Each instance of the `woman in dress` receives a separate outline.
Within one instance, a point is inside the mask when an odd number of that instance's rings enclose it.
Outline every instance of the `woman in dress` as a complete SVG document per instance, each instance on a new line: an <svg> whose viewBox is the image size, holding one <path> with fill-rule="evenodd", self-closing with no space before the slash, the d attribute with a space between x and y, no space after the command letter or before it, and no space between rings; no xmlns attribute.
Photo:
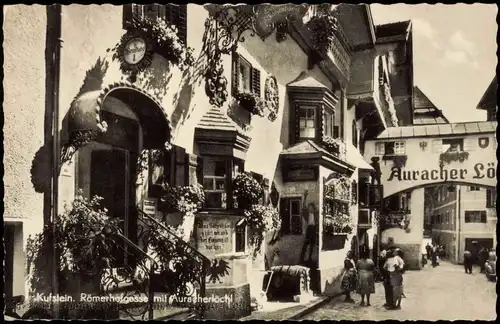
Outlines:
<svg viewBox="0 0 500 324"><path fill-rule="evenodd" d="M369 258L367 250L360 253L360 259L357 263L358 277L357 293L361 295L361 299L360 306L364 306L365 304L364 300L366 295L366 306L370 306L370 294L375 293L374 274L375 269L375 265L373 261Z"/></svg>
<svg viewBox="0 0 500 324"><path fill-rule="evenodd" d="M356 286L357 276L356 271L353 260L349 257L353 254L349 252L344 262L344 275L342 279L341 286L342 291L346 294L345 302L354 303L354 301L351 297L351 292L356 290Z"/></svg>

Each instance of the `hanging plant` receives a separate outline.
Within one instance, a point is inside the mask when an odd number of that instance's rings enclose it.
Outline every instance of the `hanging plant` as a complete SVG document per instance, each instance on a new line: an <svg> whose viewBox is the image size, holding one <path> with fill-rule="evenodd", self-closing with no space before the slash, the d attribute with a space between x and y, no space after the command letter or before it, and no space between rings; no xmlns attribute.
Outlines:
<svg viewBox="0 0 500 324"><path fill-rule="evenodd" d="M323 143L327 150L341 159L345 158L346 150L346 146L342 139L338 138L334 138L329 136L323 136Z"/></svg>
<svg viewBox="0 0 500 324"><path fill-rule="evenodd" d="M237 92L234 96L241 108L242 108L248 111L253 115L257 115L261 117L265 117L266 105L264 100L254 93L244 92Z"/></svg>
<svg viewBox="0 0 500 324"><path fill-rule="evenodd" d="M462 152L447 152L441 153L439 158L440 162L440 164L444 163L449 164L455 161L462 163L467 160L469 156L469 152L465 152L461 151Z"/></svg>
<svg viewBox="0 0 500 324"><path fill-rule="evenodd" d="M392 158L392 160L394 164L394 166L398 168L402 168L406 166L407 158L407 156L405 155L394 155Z"/></svg>
<svg viewBox="0 0 500 324"><path fill-rule="evenodd" d="M383 84L383 89L384 97L387 103L387 112L389 115L389 119L392 127L397 127L399 123L396 112L393 100L392 98L390 86L386 83Z"/></svg>
<svg viewBox="0 0 500 324"><path fill-rule="evenodd" d="M245 172L238 175L233 181L233 194L236 199L238 203L238 207L242 209L248 209L252 205L257 204L259 200L263 194L263 189L261 185L249 172Z"/></svg>
<svg viewBox="0 0 500 324"><path fill-rule="evenodd" d="M336 33L338 33L338 20L334 16L330 15L323 15L319 16L315 16L307 23L307 27L312 34L313 40L313 45L316 50L321 53L326 53L330 49L331 45L336 39Z"/></svg>
<svg viewBox="0 0 500 324"><path fill-rule="evenodd" d="M252 246L253 254L253 259L261 252L261 248L264 237L264 232L276 231L280 230L281 226L281 219L277 209L269 206L257 205L252 205L250 209L245 210L244 214L248 225L252 232L250 239L250 245Z"/></svg>

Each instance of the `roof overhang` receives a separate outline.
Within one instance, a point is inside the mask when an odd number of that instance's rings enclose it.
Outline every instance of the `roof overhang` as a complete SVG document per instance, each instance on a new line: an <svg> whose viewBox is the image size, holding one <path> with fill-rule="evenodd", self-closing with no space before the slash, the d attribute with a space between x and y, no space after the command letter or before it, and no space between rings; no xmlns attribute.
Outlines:
<svg viewBox="0 0 500 324"><path fill-rule="evenodd" d="M340 173L345 174L349 176L353 174L356 169L356 166L341 160L337 158L331 154L323 152L294 153L293 153L284 152L280 154L280 158L284 163L284 168L291 165L295 166L300 165L306 166L317 165L322 166L330 170L336 171Z"/></svg>
<svg viewBox="0 0 500 324"><path fill-rule="evenodd" d="M245 160L248 149L249 148L251 139L237 131L222 130L197 127L196 126L194 138L198 146L198 153L201 155L209 155L232 156L240 159Z"/></svg>

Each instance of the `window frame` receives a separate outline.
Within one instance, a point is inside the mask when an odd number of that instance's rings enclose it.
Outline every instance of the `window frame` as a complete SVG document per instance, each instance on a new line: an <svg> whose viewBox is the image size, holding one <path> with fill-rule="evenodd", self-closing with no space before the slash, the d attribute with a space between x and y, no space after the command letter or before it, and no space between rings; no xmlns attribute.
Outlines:
<svg viewBox="0 0 500 324"><path fill-rule="evenodd" d="M481 188L478 186L469 186L468 189L468 191L474 192L472 191L478 192L476 191L481 191Z"/></svg>
<svg viewBox="0 0 500 324"><path fill-rule="evenodd" d="M237 88L238 92L243 93L252 93L252 71L253 67L249 61L239 55L238 68L238 84ZM241 72L242 72L242 67L246 67L248 71L248 75L247 79L243 79L244 77ZM248 84L248 89L244 89L243 87L243 83Z"/></svg>
<svg viewBox="0 0 500 324"><path fill-rule="evenodd" d="M385 143L383 142L379 142L375 143L375 155L385 155Z"/></svg>
<svg viewBox="0 0 500 324"><path fill-rule="evenodd" d="M447 139L442 139L441 143L442 147L442 151L443 151L446 153L451 153L464 152L464 144L465 142L463 138L451 138ZM451 149L455 146L453 145L458 145L458 147L455 151L455 149ZM444 151L445 146L445 145L449 145L449 148L445 150ZM446 142L451 142L448 144L446 144ZM459 143L454 143L457 142Z"/></svg>
<svg viewBox="0 0 500 324"><path fill-rule="evenodd" d="M310 105L300 105L297 110L298 114L297 118L299 129L299 141L308 140L312 140L316 139L317 135L318 125L318 106ZM302 111L313 112L313 114L312 118L308 118L307 114L306 113L305 122L305 126L306 127L302 128L301 123L302 118L301 113ZM305 131L309 129L313 132L312 136L303 136L302 133L303 129ZM312 120L314 125L312 128L311 127L307 127L307 122Z"/></svg>
<svg viewBox="0 0 500 324"><path fill-rule="evenodd" d="M486 224L487 222L487 215L485 210L466 210L464 213L464 222L467 223Z"/></svg>
<svg viewBox="0 0 500 324"><path fill-rule="evenodd" d="M336 135L336 132L335 127L337 126L335 122L335 112L332 110L328 108L324 108L323 115L323 123L325 126L323 130L323 134L324 136L328 136L333 138L337 138L338 136L338 130ZM331 124L331 126L330 133L328 130L328 120Z"/></svg>
<svg viewBox="0 0 500 324"><path fill-rule="evenodd" d="M233 156L205 155L201 156L203 162L201 173L201 180L204 192L206 197L208 196L207 193L217 193L226 194L226 206L214 207L207 207L207 198L202 208L204 210L234 210L235 208L232 193L232 182L236 175L240 173L244 172L244 161ZM206 189L205 184L205 178L211 178L214 182L218 179L222 179L222 176L218 176L206 175L205 171L205 167L208 161L223 162L225 163L226 171L227 173L225 177L225 190ZM241 165L241 169L236 173L235 169L238 165L239 168Z"/></svg>
<svg viewBox="0 0 500 324"><path fill-rule="evenodd" d="M496 205L497 193L496 189L488 189L490 188L486 189L486 207L489 208L496 208Z"/></svg>
<svg viewBox="0 0 500 324"><path fill-rule="evenodd" d="M233 96L238 93L251 93L257 95L260 99L261 95L261 71L246 59L242 55L235 51L230 54L232 55L231 80L232 92ZM248 66L249 70L248 81L240 80L241 72L241 66ZM243 81L249 85L249 89L243 89L242 86Z"/></svg>
<svg viewBox="0 0 500 324"><path fill-rule="evenodd" d="M281 233L283 235L303 235L302 220L302 216L303 204L302 197L296 196L292 196L290 197L282 197L280 201L280 217L282 222ZM292 203L298 203L298 214L292 214ZM293 218L298 218L299 227L295 229L293 226ZM288 223L288 228L282 225L285 224ZM286 222L284 219L286 216L288 219Z"/></svg>

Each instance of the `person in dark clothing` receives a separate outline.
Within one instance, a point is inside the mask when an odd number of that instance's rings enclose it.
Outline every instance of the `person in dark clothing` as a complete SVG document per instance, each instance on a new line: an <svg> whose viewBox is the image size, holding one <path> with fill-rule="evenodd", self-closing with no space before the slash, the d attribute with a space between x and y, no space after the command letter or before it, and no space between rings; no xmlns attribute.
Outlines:
<svg viewBox="0 0 500 324"><path fill-rule="evenodd" d="M484 273L485 271L485 264L488 258L488 254L489 254L488 250L486 248L482 247L479 252L479 263L481 271L479 272Z"/></svg>
<svg viewBox="0 0 500 324"><path fill-rule="evenodd" d="M390 274L384 266L382 266L380 270L382 274L383 278L383 282L386 302L385 301L384 307L389 308L394 308L395 306L394 304L393 289L391 285L390 278ZM390 257L392 257L392 251L388 251L382 255L381 253L381 256L385 263L386 260Z"/></svg>
<svg viewBox="0 0 500 324"><path fill-rule="evenodd" d="M472 272L472 254L470 251L466 250L464 252L464 265L465 273L467 273L471 274Z"/></svg>
<svg viewBox="0 0 500 324"><path fill-rule="evenodd" d="M305 235L305 239L302 247L301 256L301 262L307 262L311 262L314 248L317 242L317 238L318 234L317 231L318 227L317 227L319 215L314 204L315 203L309 203L307 208L302 211L302 215L303 219L307 222L307 226ZM309 248L309 256L307 261L305 259L307 248ZM307 196L307 191L304 196L304 201Z"/></svg>
<svg viewBox="0 0 500 324"><path fill-rule="evenodd" d="M432 266L435 267L438 265L437 258L437 246L434 245L432 248L431 253Z"/></svg>
<svg viewBox="0 0 500 324"><path fill-rule="evenodd" d="M432 248L428 242L425 248L427 253L427 259L430 260L431 258L431 254Z"/></svg>

